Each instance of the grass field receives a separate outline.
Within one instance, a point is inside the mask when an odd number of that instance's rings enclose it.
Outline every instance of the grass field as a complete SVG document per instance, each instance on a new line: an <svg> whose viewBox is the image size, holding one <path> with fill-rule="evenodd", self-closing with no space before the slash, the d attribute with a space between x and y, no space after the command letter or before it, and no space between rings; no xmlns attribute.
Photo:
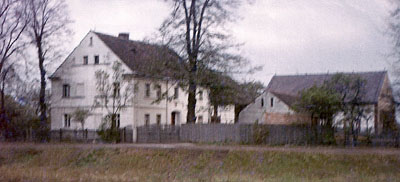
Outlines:
<svg viewBox="0 0 400 182"><path fill-rule="evenodd" d="M400 154L358 154L334 153L328 154L308 152L266 151L193 150L187 149L148 149L116 147L76 147L72 145L54 147L50 145L43 147L27 146L21 147L0 147L0 181L163 181L276 181L388 181L400 181Z"/></svg>

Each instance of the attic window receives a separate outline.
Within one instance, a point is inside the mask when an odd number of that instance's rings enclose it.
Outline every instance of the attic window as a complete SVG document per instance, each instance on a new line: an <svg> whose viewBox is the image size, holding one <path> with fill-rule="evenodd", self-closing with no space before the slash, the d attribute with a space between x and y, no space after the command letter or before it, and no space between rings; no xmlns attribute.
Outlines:
<svg viewBox="0 0 400 182"><path fill-rule="evenodd" d="M93 46L93 37L90 37L89 44L90 47Z"/></svg>
<svg viewBox="0 0 400 182"><path fill-rule="evenodd" d="M274 99L275 98L271 97L270 104L271 107L273 107L274 103Z"/></svg>

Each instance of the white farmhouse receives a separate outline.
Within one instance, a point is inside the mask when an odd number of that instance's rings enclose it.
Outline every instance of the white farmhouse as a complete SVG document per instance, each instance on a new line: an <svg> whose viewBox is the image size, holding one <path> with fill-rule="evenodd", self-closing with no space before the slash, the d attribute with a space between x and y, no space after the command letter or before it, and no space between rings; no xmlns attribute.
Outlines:
<svg viewBox="0 0 400 182"><path fill-rule="evenodd" d="M293 109L299 97L301 91L305 90L314 86L321 86L325 81L329 81L335 74L309 74L307 75L290 75L274 76L267 87L264 93L239 113L238 123L253 123L257 121L260 123L269 124L286 125L306 123L311 123L311 116L306 113L298 113ZM394 123L394 102L389 79L386 71L380 72L343 73L343 74L356 76L365 81L363 88L363 92L361 100L361 104L366 108L366 115L360 124L360 128L363 132L367 129L372 132L379 133ZM340 121L344 116L340 112L334 119L335 124L339 127L343 126Z"/></svg>
<svg viewBox="0 0 400 182"><path fill-rule="evenodd" d="M80 129L80 125L72 121L71 114L78 108L82 108L91 110L91 116L86 120L85 129L98 129L103 117L108 113L102 108L93 108L94 99L98 93L96 87L96 81L95 72L98 70L103 70L111 74L113 69L111 67L114 62L120 62L125 72L123 73L129 77L130 84L134 87L134 92L132 100L124 110L119 113L119 119L118 123L119 127L135 127L152 124L173 125L178 125L186 123L187 103L187 93L183 90L173 81L166 78L151 78L140 73L138 69L152 63L153 55L162 55L157 51L164 51L160 46L148 44L143 42L129 40L129 34L123 32L116 37L92 31L90 31L54 73L50 78L52 88L51 103L51 129L54 130L62 128ZM211 116L211 110L208 97L208 90L200 87L197 92L197 100L196 109L197 123L209 123ZM234 119L234 108L229 106L219 110L222 123L232 123ZM163 94L165 91L171 99L170 101L162 100L158 103L154 103L158 96L158 91L160 87ZM169 50L169 55L166 55L165 60L172 57L177 55Z"/></svg>

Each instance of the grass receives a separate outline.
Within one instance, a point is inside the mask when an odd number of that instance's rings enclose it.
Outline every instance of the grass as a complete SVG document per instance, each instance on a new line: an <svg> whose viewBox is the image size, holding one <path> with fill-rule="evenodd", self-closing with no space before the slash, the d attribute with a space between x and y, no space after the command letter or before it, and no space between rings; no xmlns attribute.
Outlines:
<svg viewBox="0 0 400 182"><path fill-rule="evenodd" d="M358 155L336 154L324 154L293 152L267 151L218 151L175 149L146 149L124 148L81 148L70 145L63 147L54 147L50 146L39 148L32 147L0 148L0 181L141 181L193 181L197 182L210 181L232 182L247 181L269 181L273 182L284 181L393 181L400 181L400 155L386 155L368 154Z"/></svg>

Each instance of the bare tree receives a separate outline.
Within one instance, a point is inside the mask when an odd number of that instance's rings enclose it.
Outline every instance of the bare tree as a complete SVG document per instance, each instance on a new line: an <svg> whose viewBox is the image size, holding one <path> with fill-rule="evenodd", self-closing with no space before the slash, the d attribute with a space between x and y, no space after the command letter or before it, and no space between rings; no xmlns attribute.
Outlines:
<svg viewBox="0 0 400 182"><path fill-rule="evenodd" d="M129 103L131 101L133 94L133 88L129 82L129 78L124 77L124 69L122 68L122 64L118 62L114 62L112 66L112 72L111 74L104 70L100 70L96 71L96 88L98 93L94 101L93 108L99 108L107 110L107 115L105 116L103 124L100 127L100 135L107 141L112 141L116 142L118 139L118 127L119 127L117 122L119 114Z"/></svg>
<svg viewBox="0 0 400 182"><path fill-rule="evenodd" d="M196 90L199 85L202 85L201 80L205 80L201 77L206 77L210 70L227 73L231 73L236 72L247 65L247 61L239 55L235 53L240 45L231 42L232 38L227 28L229 24L234 22L238 17L235 13L238 7L242 4L242 0L167 0L172 6L172 11L167 19L163 23L159 31L162 43L173 49L179 54L183 61L184 69L184 75L181 81L185 83L188 87L188 104L187 123L194 123L196 119L195 113L196 101Z"/></svg>
<svg viewBox="0 0 400 182"><path fill-rule="evenodd" d="M10 58L19 50L25 45L21 38L27 26L27 21L25 18L25 10L23 6L21 0L4 0L0 2L0 78L1 76L0 83L1 87L0 92L0 128L7 130L5 115L5 88L7 79L15 75L14 68L12 61Z"/></svg>
<svg viewBox="0 0 400 182"><path fill-rule="evenodd" d="M82 130L84 130L84 127L86 120L90 115L91 114L89 110L81 108L76 109L73 113L73 117L74 121L75 121L81 124Z"/></svg>
<svg viewBox="0 0 400 182"><path fill-rule="evenodd" d="M42 135L47 129L47 112L46 97L45 93L46 89L46 62L50 62L53 60L60 58L59 50L62 43L62 38L72 33L68 27L71 22L68 15L67 6L64 0L26 0L26 4L28 13L29 21L28 34L36 48L38 59L38 64L40 72L40 84L39 103L40 123Z"/></svg>

